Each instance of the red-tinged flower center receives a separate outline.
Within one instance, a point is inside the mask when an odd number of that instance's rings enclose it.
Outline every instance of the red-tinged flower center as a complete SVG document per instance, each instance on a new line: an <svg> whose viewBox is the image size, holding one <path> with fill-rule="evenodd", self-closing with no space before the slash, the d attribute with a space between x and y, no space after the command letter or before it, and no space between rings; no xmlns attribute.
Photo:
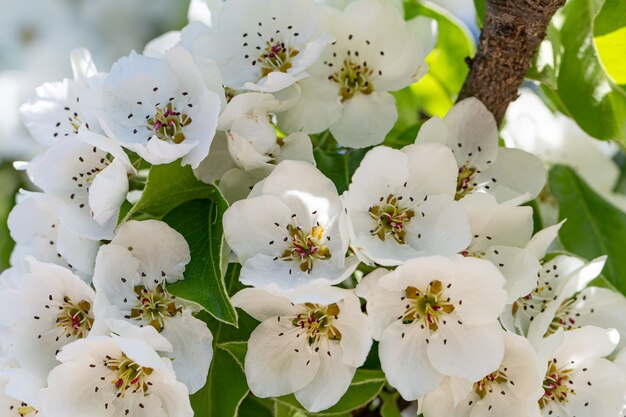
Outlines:
<svg viewBox="0 0 626 417"><path fill-rule="evenodd" d="M386 199L381 198L381 204L370 207L368 211L371 217L376 223L375 228L369 231L372 236L376 236L383 241L389 236L396 240L399 244L404 244L406 235L405 226L415 215L414 211L404 207L400 203L400 198L390 194Z"/></svg>
<svg viewBox="0 0 626 417"><path fill-rule="evenodd" d="M542 409L548 402L552 401L560 403L566 403L571 396L576 394L574 390L570 388L572 381L570 377L572 370L565 367L559 369L555 360L548 362L548 369L544 378L543 386L544 392L543 397L539 400L539 404Z"/></svg>
<svg viewBox="0 0 626 417"><path fill-rule="evenodd" d="M134 393L139 392L146 394L149 388L148 377L152 374L153 369L141 366L123 354L118 358L106 357L105 364L114 374L112 381L119 395L123 397L129 389Z"/></svg>
<svg viewBox="0 0 626 417"><path fill-rule="evenodd" d="M321 226L316 226L312 228L310 232L306 232L297 226L289 225L287 226L291 242L290 247L283 252L281 259L285 261L295 261L299 263L301 271L310 273L313 268L313 264L315 260L326 260L331 258L331 253L328 247L324 243L324 235L325 229Z"/></svg>
<svg viewBox="0 0 626 417"><path fill-rule="evenodd" d="M93 326L94 319L91 309L91 305L89 301L83 300L77 303L73 303L67 295L64 299L64 304L60 307L61 311L58 315L56 320L57 326L66 330L68 334L73 336L76 338L85 338Z"/></svg>
<svg viewBox="0 0 626 417"><path fill-rule="evenodd" d="M337 328L333 325L334 320L338 317L340 310L337 304L333 304L326 306L310 303L306 303L307 312L300 314L293 319L292 324L295 326L305 330L306 336L310 346L318 342L323 338L331 340L341 340L341 334Z"/></svg>
<svg viewBox="0 0 626 417"><path fill-rule="evenodd" d="M404 324L411 324L415 322L421 322L424 327L428 327L432 332L437 330L443 317L453 312L456 309L450 301L450 298L445 296L443 283L438 280L433 280L423 291L414 287L407 287L405 291L405 297L402 299L407 302L406 306L406 310L402 318Z"/></svg>

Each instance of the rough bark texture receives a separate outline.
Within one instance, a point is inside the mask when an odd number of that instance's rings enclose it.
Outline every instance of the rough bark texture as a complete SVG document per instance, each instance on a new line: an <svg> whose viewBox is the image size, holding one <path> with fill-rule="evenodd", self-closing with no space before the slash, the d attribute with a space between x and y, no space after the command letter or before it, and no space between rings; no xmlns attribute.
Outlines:
<svg viewBox="0 0 626 417"><path fill-rule="evenodd" d="M486 15L477 53L474 59L468 60L470 71L459 96L459 100L472 96L479 98L494 115L498 123L502 121L509 103L517 98L519 88L531 63L534 55L545 35L547 27L552 17L565 0L486 0Z"/></svg>

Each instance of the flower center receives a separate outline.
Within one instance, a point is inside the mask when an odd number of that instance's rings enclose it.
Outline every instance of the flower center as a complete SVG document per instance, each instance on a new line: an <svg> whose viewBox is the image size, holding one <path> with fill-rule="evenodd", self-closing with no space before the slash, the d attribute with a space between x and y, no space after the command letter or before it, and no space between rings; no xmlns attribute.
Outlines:
<svg viewBox="0 0 626 417"><path fill-rule="evenodd" d="M154 290L150 290L142 286L135 286L134 291L137 295L138 304L131 310L130 318L146 321L160 333L164 328L164 323L166 318L173 317L182 312L182 308L176 305L175 301L176 297L168 293L161 283Z"/></svg>
<svg viewBox="0 0 626 417"><path fill-rule="evenodd" d="M550 335L554 333L560 328L562 328L566 331L575 329L579 327L576 323L575 319L570 313L570 307L576 302L576 298L574 297L564 301L559 307L555 315L545 336Z"/></svg>
<svg viewBox="0 0 626 417"><path fill-rule="evenodd" d="M488 375L481 380L474 383L473 390L478 394L481 399L485 397L489 392L490 394L493 390L490 385L497 384L506 384L510 381L503 369L498 369L498 370Z"/></svg>
<svg viewBox="0 0 626 417"><path fill-rule="evenodd" d="M281 72L286 72L293 67L291 60L300 53L298 50L292 47L286 46L284 42L277 42L266 42L266 46L261 55L259 56L258 61L261 67L261 75L264 77L271 73L276 71Z"/></svg>
<svg viewBox="0 0 626 417"><path fill-rule="evenodd" d="M414 287L407 287L405 291L405 298L408 302L406 306L406 310L403 316L403 324L409 324L420 321L432 331L437 331L441 318L453 312L455 308L448 298L443 295L443 285L441 281L437 280L432 280L424 292Z"/></svg>
<svg viewBox="0 0 626 417"><path fill-rule="evenodd" d="M149 384L147 380L152 373L153 369L141 366L122 353L121 357L117 358L106 357L105 365L116 374L111 383L115 386L117 393L123 397L130 388L134 394L136 392L141 392L145 395L148 390Z"/></svg>
<svg viewBox="0 0 626 417"><path fill-rule="evenodd" d="M326 306L321 306L316 304L309 303L305 304L307 308L307 313L302 313L295 317L292 322L294 326L305 330L309 346L319 342L322 338L326 338L330 340L341 340L342 336L337 328L332 324L338 315L340 310L337 304L333 304Z"/></svg>
<svg viewBox="0 0 626 417"><path fill-rule="evenodd" d="M406 231L404 229L405 224L409 222L415 215L414 211L401 207L398 203L399 198L389 194L383 204L370 207L368 211L370 215L376 222L376 227L370 231L372 236L377 236L380 240L385 241L387 235L391 235L399 244L405 244Z"/></svg>
<svg viewBox="0 0 626 417"><path fill-rule="evenodd" d="M76 304L73 303L70 298L66 296L64 299L64 304L60 307L61 311L58 315L56 321L57 326L63 328L67 333L72 335L77 338L85 338L93 326L94 318L91 314L91 303L85 300L82 300Z"/></svg>
<svg viewBox="0 0 626 417"><path fill-rule="evenodd" d="M460 167L458 172L456 193L455 200L459 200L473 191L475 186L473 182L474 175L476 174L477 168L465 166Z"/></svg>
<svg viewBox="0 0 626 417"><path fill-rule="evenodd" d="M24 417L32 413L33 415L38 413L38 411L34 408L32 406L28 406L26 403L22 403L22 405L21 406L17 408L17 412L20 417Z"/></svg>
<svg viewBox="0 0 626 417"><path fill-rule="evenodd" d="M287 226L291 240L290 247L283 252L281 259L285 261L294 261L299 262L301 271L311 273L314 260L326 260L331 258L331 252L324 244L324 228L321 226L314 226L309 233L304 232L300 227L289 225Z"/></svg>
<svg viewBox="0 0 626 417"><path fill-rule="evenodd" d="M176 111L172 103L168 103L165 107L157 107L155 116L147 120L148 128L154 132L158 139L165 141L171 141L177 144L182 143L185 139L184 128L190 124L193 120L188 116L180 112Z"/></svg>
<svg viewBox="0 0 626 417"><path fill-rule="evenodd" d="M329 80L333 81L340 86L340 93L343 102L351 98L358 92L368 95L374 91L370 80L373 73L372 69L367 67L367 63L357 64L347 59L344 60L341 68L329 76Z"/></svg>
<svg viewBox="0 0 626 417"><path fill-rule="evenodd" d="M566 403L568 400L568 395L576 395L575 391L568 386L573 383L572 382L568 375L573 371L570 369L558 369L554 360L548 363L548 369L544 378L543 385L544 393L543 397L539 400L539 404L542 409L548 401L555 401L559 403Z"/></svg>

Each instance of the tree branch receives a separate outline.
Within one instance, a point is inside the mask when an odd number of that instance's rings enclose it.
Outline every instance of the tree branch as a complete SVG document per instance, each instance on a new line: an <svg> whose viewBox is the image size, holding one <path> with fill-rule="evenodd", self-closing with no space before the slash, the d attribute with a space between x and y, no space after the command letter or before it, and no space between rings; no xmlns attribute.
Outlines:
<svg viewBox="0 0 626 417"><path fill-rule="evenodd" d="M508 105L518 97L518 90L531 64L534 55L545 35L549 23L552 17L565 0L487 0L486 15L477 53L473 60L467 60L470 70L459 96L459 100L472 96L479 98L494 115L499 125L502 121Z"/></svg>

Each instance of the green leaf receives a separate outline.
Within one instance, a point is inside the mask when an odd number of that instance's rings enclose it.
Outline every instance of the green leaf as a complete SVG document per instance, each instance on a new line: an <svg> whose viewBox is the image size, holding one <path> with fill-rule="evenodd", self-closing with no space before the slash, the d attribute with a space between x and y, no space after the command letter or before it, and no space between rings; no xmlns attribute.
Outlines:
<svg viewBox="0 0 626 417"><path fill-rule="evenodd" d="M402 417L401 412L399 408L397 403L399 396L399 392L387 392L383 391L380 393L381 403L380 411L381 417Z"/></svg>
<svg viewBox="0 0 626 417"><path fill-rule="evenodd" d="M602 255L609 255L603 273L610 283L626 295L626 258L623 254L626 243L626 214L601 198L570 168L562 166L556 166L550 172L549 181L550 189L559 203L559 220L567 219L559 233L562 245L568 251L589 260Z"/></svg>
<svg viewBox="0 0 626 417"><path fill-rule="evenodd" d="M328 152L316 148L314 155L318 169L326 176L332 180L340 194L347 190L354 172L359 166L361 161L369 149L352 149Z"/></svg>
<svg viewBox="0 0 626 417"><path fill-rule="evenodd" d="M13 240L11 239L7 223L8 216L15 203L15 194L19 188L21 183L19 175L10 164L6 164L0 167L0 272L9 267L9 260L14 244Z"/></svg>
<svg viewBox="0 0 626 417"><path fill-rule="evenodd" d="M218 344L217 347L226 351L231 354L231 355L239 364L243 369L245 361L245 356L247 352L247 342L243 341L233 341L229 342L226 342Z"/></svg>
<svg viewBox="0 0 626 417"><path fill-rule="evenodd" d="M226 288L222 271L223 247L223 239L222 216L227 207L227 203L215 188L214 195L219 200L191 200L171 210L163 219L169 225L183 235L189 245L191 253L191 260L186 267L184 275L185 279L174 283L168 286L168 290L180 297L198 303L217 319L235 325L237 324L237 313L231 304Z"/></svg>
<svg viewBox="0 0 626 417"><path fill-rule="evenodd" d="M606 0L595 22L594 33L594 40L599 54L603 64L607 72L618 85L626 86L626 2L622 0Z"/></svg>
<svg viewBox="0 0 626 417"><path fill-rule="evenodd" d="M307 416L333 416L342 415L363 407L373 400L379 394L386 382L386 380L382 371L376 370L358 369L352 382L350 387L338 403L329 409L319 413L306 413ZM286 396L277 398L276 401L283 406L287 406L299 410L303 410L293 395Z"/></svg>
<svg viewBox="0 0 626 417"><path fill-rule="evenodd" d="M475 46L472 34L464 23L445 9L432 4L419 4L409 0L405 5L405 18L409 20L416 16L424 16L436 20L438 25L438 36L436 45L426 59L429 69L429 73L439 81L451 97L456 98L469 71L465 59L475 55Z"/></svg>
<svg viewBox="0 0 626 417"><path fill-rule="evenodd" d="M207 382L203 389L191 396L192 405L196 417L244 417L246 414L238 414L238 410L248 393L248 389L243 366L246 342L249 338L253 328L259 323L244 312L240 312L238 328L212 318L205 312L201 312L198 317L207 323L214 336L214 355L207 378ZM239 264L231 264L224 277L227 293L230 297L242 287L238 280L240 269ZM271 417L258 414L253 417Z"/></svg>
<svg viewBox="0 0 626 417"><path fill-rule="evenodd" d="M196 179L190 166L182 167L179 160L165 165L155 165L150 169L145 188L140 199L127 213L123 220L151 218L160 219L173 209L190 200L207 199L218 201L223 199L215 186L206 184Z"/></svg>
<svg viewBox="0 0 626 417"><path fill-rule="evenodd" d="M206 385L199 391L191 396L192 407L194 410L195 417L237 417L237 412L240 405L248 393L248 389L245 376L243 369L240 365L228 351L220 349L219 344L214 353Z"/></svg>
<svg viewBox="0 0 626 417"><path fill-rule="evenodd" d="M257 401L249 394L243 401L240 406L238 412L238 417L273 417L273 405L271 402L269 408Z"/></svg>
<svg viewBox="0 0 626 417"><path fill-rule="evenodd" d="M563 47L563 55L561 60L557 83L558 94L566 108L583 130L594 137L607 140L616 139L626 143L626 91L616 84L606 70L600 58L594 39L594 22L605 2L604 0L570 0L563 10L564 21L560 36Z"/></svg>
<svg viewBox="0 0 626 417"><path fill-rule="evenodd" d="M482 27L485 19L486 13L486 0L474 0L475 10L476 8L477 19L480 27Z"/></svg>

